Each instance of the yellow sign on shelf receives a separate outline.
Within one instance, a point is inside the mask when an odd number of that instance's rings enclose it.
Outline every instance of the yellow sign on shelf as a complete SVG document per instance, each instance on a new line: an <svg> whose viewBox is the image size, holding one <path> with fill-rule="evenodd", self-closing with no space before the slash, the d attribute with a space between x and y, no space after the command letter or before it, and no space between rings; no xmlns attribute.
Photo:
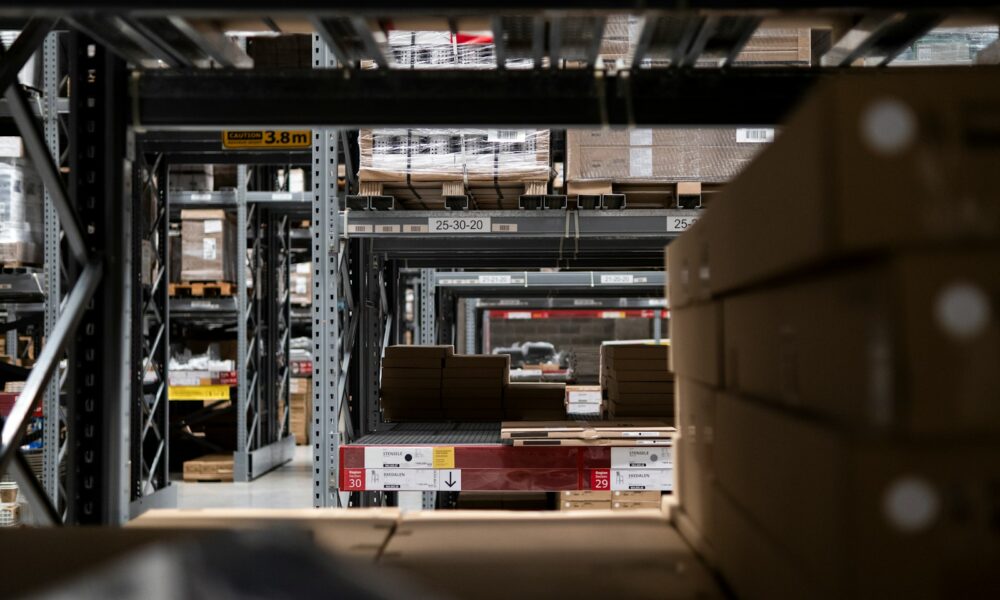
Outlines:
<svg viewBox="0 0 1000 600"><path fill-rule="evenodd" d="M303 149L311 147L312 134L310 130L254 130L250 131L222 131L222 146L227 149L252 149L261 150L274 149L278 150L285 149Z"/></svg>
<svg viewBox="0 0 1000 600"><path fill-rule="evenodd" d="M171 401L193 401L216 400L229 400L231 387L227 385L204 385L200 386L168 386L168 399Z"/></svg>
<svg viewBox="0 0 1000 600"><path fill-rule="evenodd" d="M455 469L455 452L454 447L434 447L432 457L432 467L435 469Z"/></svg>

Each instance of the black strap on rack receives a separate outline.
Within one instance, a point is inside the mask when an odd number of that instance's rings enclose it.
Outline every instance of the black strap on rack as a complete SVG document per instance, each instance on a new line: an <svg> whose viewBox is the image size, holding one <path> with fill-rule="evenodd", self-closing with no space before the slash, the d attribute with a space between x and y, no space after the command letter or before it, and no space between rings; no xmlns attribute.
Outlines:
<svg viewBox="0 0 1000 600"><path fill-rule="evenodd" d="M499 161L500 151L500 142L498 141L493 147L493 185L498 197L497 203L498 208L502 208L501 203L504 199L504 197L498 182ZM488 133L487 138L488 140Z"/></svg>
<svg viewBox="0 0 1000 600"><path fill-rule="evenodd" d="M407 129L406 155L407 159L405 172L406 176L406 186L420 203L423 209L429 209L417 190L413 187L411 179L412 157L412 129Z"/></svg>

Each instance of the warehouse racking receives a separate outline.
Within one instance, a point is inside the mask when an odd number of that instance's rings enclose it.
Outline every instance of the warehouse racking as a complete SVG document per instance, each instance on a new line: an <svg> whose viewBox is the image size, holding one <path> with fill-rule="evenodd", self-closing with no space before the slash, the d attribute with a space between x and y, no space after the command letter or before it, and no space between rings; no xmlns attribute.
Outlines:
<svg viewBox="0 0 1000 600"><path fill-rule="evenodd" d="M422 344L437 341L437 288L451 288L434 269L629 268L633 275L662 266L662 248L699 214L693 209L599 211L560 209L529 211L349 211L337 180L338 164L349 160L342 129L378 125L495 126L774 125L815 81L830 77L887 77L883 71L847 68L858 59L875 57L884 64L948 15L990 8L989 2L913 7L902 2L869 2L870 11L852 11L810 2L770 3L796 14L853 23L822 54L822 69L736 68L730 63L767 15L746 9L716 16L696 10L732 10L730 3L521 3L457 8L449 3L423 6L422 14L485 16L497 42L495 71L358 70L362 60L386 65L364 18L413 13L402 3L352 3L332 9L321 0L295 0L273 10L276 17L313 16L315 69L280 73L247 69L246 52L219 31L198 22L198 14L268 13L268 2L160 2L155 8L125 9L117 2L40 0L29 9L0 8L23 32L0 62L0 87L6 90L6 107L47 187L45 345L2 434L0 468L27 469L17 449L27 416L44 397L44 414L67 416L46 421L43 488L51 500L50 519L79 523L118 523L146 507L171 503L165 431L168 426L164 390L169 314L236 315L240 332L237 471L247 480L280 462L288 451L274 396L260 389L285 385L287 372L261 371L251 338L286 352L291 313L286 299L263 308L248 295L242 268L235 305L203 307L168 301L164 284L165 244L158 242L159 272L147 290L140 285L141 239L164 235L169 210L195 198L167 195L164 155L181 162L251 162L276 160L275 154L227 154L197 131L290 126L313 128L311 152L290 152L278 162L312 166L310 199L246 191L244 177L233 194L211 194L205 202L236 207L241 248L255 247L256 272L286 270L290 238L285 207L306 208L312 217L315 505L376 504L380 497L339 494L340 458L358 448L401 441L422 446L457 444L466 438L442 440L398 427L381 428L377 398L379 358L383 347L400 340L401 269L420 269L418 334ZM605 14L630 11L648 17L631 65L599 65L596 56ZM63 17L72 97L67 100L70 182L59 178L58 86L56 17ZM45 77L43 124L35 120L15 74L44 39ZM503 69L505 57L532 58L535 69ZM707 51L719 57L718 68L689 68ZM160 368L156 389L143 384L147 362ZM641 67L645 56L670 61L670 67ZM560 58L576 60L583 68L557 68ZM149 212L129 195L150 196ZM64 378L57 375L64 351L69 365ZM494 442L484 452L515 452ZM68 460L66 481L59 481L60 462ZM209 58L222 68L197 68ZM490 296L477 286L469 298ZM576 279L575 272L546 275Z"/></svg>

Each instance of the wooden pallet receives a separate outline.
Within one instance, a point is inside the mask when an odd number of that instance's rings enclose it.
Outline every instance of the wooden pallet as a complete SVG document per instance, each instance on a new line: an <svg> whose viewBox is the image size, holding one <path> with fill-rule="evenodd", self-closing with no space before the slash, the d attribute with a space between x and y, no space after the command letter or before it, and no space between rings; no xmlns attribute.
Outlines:
<svg viewBox="0 0 1000 600"><path fill-rule="evenodd" d="M168 287L168 294L172 297L213 297L232 296L235 292L235 285L227 282L190 282L186 283L170 283Z"/></svg>
<svg viewBox="0 0 1000 600"><path fill-rule="evenodd" d="M232 454L216 454L203 456L197 459L186 461L183 465L183 480L189 482L233 482L234 459Z"/></svg>
<svg viewBox="0 0 1000 600"><path fill-rule="evenodd" d="M521 195L545 195L548 185L546 181L525 180L521 181L499 181L495 186L492 182L474 181L467 184L459 181L415 182L410 183L400 182L361 181L357 195L348 196L349 200L367 202L373 210L398 209L421 210L440 210L448 207L448 201L456 205L466 204L469 210L518 209ZM353 210L361 206L351 206Z"/></svg>
<svg viewBox="0 0 1000 600"><path fill-rule="evenodd" d="M602 202L609 205L602 208L648 209L673 208L699 208L707 204L713 195L720 191L724 184L703 182L636 182L623 180L618 182L610 181L569 181L566 185L566 193L570 200L570 207L595 208Z"/></svg>

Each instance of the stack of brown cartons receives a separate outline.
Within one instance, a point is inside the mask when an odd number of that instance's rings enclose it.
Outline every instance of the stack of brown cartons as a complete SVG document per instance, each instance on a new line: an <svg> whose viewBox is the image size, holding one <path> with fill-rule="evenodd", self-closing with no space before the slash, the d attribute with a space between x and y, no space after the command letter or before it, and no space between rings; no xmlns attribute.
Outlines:
<svg viewBox="0 0 1000 600"><path fill-rule="evenodd" d="M312 411L312 382L311 377L290 377L289 382L289 391L290 431L295 437L297 445L308 445L310 429L309 424Z"/></svg>
<svg viewBox="0 0 1000 600"><path fill-rule="evenodd" d="M513 382L504 388L503 406L505 419L515 420L544 421L561 420L566 418L565 401L566 385L561 383L521 383Z"/></svg>
<svg viewBox="0 0 1000 600"><path fill-rule="evenodd" d="M608 396L608 413L611 418L652 417L661 418L674 418L673 374L668 370L668 345L644 344L629 345L603 344L601 348L603 384Z"/></svg>
<svg viewBox="0 0 1000 600"><path fill-rule="evenodd" d="M661 501L663 497L662 492L658 491L646 491L616 490L612 492L611 505L612 510L639 510L646 509L661 510Z"/></svg>
<svg viewBox="0 0 1000 600"><path fill-rule="evenodd" d="M667 249L673 368L678 377L679 526L713 559L738 596L857 597L972 595L996 588L1000 540L995 534L995 486L1000 477L1000 368L1000 208L994 183L1000 145L983 143L987 129L974 107L1000 106L1000 87L991 84L995 74L971 71L925 74L907 71L880 78L826 82L789 121L782 137L726 189L701 220Z"/></svg>
<svg viewBox="0 0 1000 600"><path fill-rule="evenodd" d="M445 360L453 355L453 346L391 346L386 349L382 364L381 398L383 417L389 421L424 420L438 420L444 417L442 406L442 376Z"/></svg>
<svg viewBox="0 0 1000 600"><path fill-rule="evenodd" d="M185 282L236 282L237 242L235 216L222 209L186 209L181 211L181 262L180 281Z"/></svg>
<svg viewBox="0 0 1000 600"><path fill-rule="evenodd" d="M450 355L445 358L441 391L441 402L446 418L458 420L499 420L503 418L504 410L503 400L505 387L509 384L509 373L510 359L509 355Z"/></svg>
<svg viewBox="0 0 1000 600"><path fill-rule="evenodd" d="M612 508L612 492L609 490L570 490L560 492L560 497L559 510L564 511L591 510L607 510Z"/></svg>

